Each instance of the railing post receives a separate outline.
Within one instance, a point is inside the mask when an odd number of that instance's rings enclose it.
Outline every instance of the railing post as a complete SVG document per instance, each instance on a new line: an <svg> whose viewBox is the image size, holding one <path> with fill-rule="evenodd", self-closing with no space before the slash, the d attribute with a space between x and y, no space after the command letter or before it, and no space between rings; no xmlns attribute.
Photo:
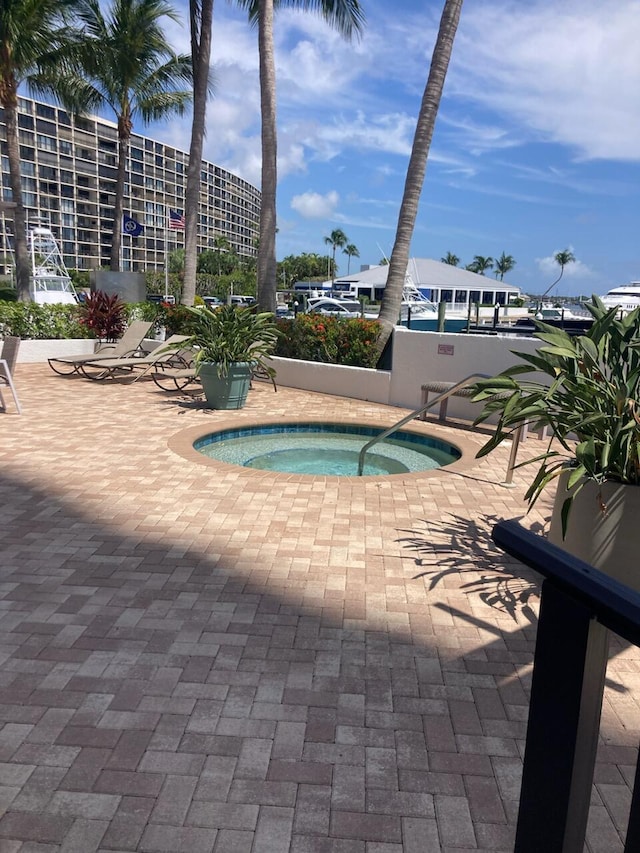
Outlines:
<svg viewBox="0 0 640 853"><path fill-rule="evenodd" d="M509 486L513 485L513 478L519 446L521 441L524 428L524 424L520 424L513 433L510 454L505 478L504 485Z"/></svg>
<svg viewBox="0 0 640 853"><path fill-rule="evenodd" d="M543 584L537 637L519 813L514 853L582 853L584 844L595 761L608 649L608 631L594 619L592 610L547 580Z"/></svg>

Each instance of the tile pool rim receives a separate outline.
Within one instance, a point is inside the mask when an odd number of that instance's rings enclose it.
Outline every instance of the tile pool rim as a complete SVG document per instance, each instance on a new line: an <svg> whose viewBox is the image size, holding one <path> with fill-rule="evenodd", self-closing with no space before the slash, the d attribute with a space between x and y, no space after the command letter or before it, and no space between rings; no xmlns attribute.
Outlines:
<svg viewBox="0 0 640 853"><path fill-rule="evenodd" d="M451 446L461 455L459 459L447 465L423 471L392 474L368 475L364 477L350 476L297 474L248 468L204 456L195 446L196 442L212 434L240 430L270 428L297 423L310 425L330 423L337 427L366 427L376 431L383 431L398 421L396 417L388 423L362 424L362 417L357 419L333 418L329 421L325 418L310 417L295 419L280 417L272 418L266 417L247 420L240 416L227 422L222 426L214 422L204 423L181 430L168 438L167 445L170 450L194 464L223 469L227 472L232 468L240 476L294 482L313 482L324 481L365 484L419 479L461 473L480 463L475 457L479 445L467 440L454 426L455 435L449 435L449 427L445 438L439 433L443 428L432 422L416 421L402 428L403 433Z"/></svg>

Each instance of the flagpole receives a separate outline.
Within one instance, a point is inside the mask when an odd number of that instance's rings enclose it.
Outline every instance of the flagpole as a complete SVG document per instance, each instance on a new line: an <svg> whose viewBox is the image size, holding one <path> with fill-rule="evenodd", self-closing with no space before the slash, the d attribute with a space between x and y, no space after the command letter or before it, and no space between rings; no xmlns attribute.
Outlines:
<svg viewBox="0 0 640 853"><path fill-rule="evenodd" d="M168 216L165 216L165 302L168 302L169 286L169 251L168 247L169 243L169 220Z"/></svg>

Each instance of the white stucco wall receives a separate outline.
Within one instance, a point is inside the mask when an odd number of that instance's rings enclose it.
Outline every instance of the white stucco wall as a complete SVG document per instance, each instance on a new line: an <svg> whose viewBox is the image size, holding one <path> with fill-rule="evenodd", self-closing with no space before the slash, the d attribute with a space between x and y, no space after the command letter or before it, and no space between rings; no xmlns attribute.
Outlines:
<svg viewBox="0 0 640 853"><path fill-rule="evenodd" d="M18 352L18 363L32 363L45 362L50 358L71 355L82 355L94 353L96 343L96 339L62 339L36 340L22 339Z"/></svg>
<svg viewBox="0 0 640 853"><path fill-rule="evenodd" d="M324 364L291 359L274 358L269 361L277 371L276 382L280 385L385 404L389 403L389 392L391 381L391 372L363 368Z"/></svg>
<svg viewBox="0 0 640 853"><path fill-rule="evenodd" d="M41 340L21 339L17 363L34 363L45 362L50 358L54 357L82 355L94 353L98 342L94 339L49 339ZM151 339L145 339L142 347L150 352L162 342ZM108 355L108 350L105 350L105 355Z"/></svg>
<svg viewBox="0 0 640 853"><path fill-rule="evenodd" d="M541 343L533 338L483 335L421 332L395 328L393 344L393 366L389 402L393 405L417 409L421 401L421 385L430 381L457 382L474 373L494 375L517 362L512 350L533 353ZM478 414L478 406L465 399L452 397L449 401L448 415L472 420Z"/></svg>
<svg viewBox="0 0 640 853"><path fill-rule="evenodd" d="M430 381L457 382L475 372L494 375L517 361L511 350L532 353L541 343L533 338L409 331L398 326L393 334L393 372L309 362L291 359L275 358L271 361L277 372L276 382L281 385L417 410L421 400L421 384ZM93 352L95 340L22 340L19 352L18 362L42 362L55 355L77 355ZM473 420L480 409L468 400L453 397L449 400L448 413L451 417ZM162 342L149 340L144 342L147 350Z"/></svg>

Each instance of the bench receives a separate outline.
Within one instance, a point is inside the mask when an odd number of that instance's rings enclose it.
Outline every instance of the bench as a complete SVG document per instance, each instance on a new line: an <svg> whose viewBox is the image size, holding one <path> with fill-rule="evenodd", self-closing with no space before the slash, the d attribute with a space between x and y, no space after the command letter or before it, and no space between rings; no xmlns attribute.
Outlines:
<svg viewBox="0 0 640 853"><path fill-rule="evenodd" d="M458 383L437 381L425 383L421 386L421 406L422 410L419 419L423 421L427 421L427 411L424 407L427 405L430 393L442 394L450 390ZM461 388L454 392L451 396L470 399L474 396L474 390L469 386ZM446 421L449 396L440 402L438 420L442 422ZM538 429L538 438L541 439L547 437L547 427L545 426ZM522 425L522 440L526 439L528 434L528 423ZM506 395L506 391L505 393L490 399Z"/></svg>
<svg viewBox="0 0 640 853"><path fill-rule="evenodd" d="M428 403L430 391L441 394L453 388L456 383L450 382L434 382L425 383L421 387L421 406L423 410L420 415L420 420L427 421L427 412L424 408ZM474 393L471 387L467 386L459 389L450 396L466 398L471 398ZM440 402L438 419L441 421L446 421L449 397Z"/></svg>

